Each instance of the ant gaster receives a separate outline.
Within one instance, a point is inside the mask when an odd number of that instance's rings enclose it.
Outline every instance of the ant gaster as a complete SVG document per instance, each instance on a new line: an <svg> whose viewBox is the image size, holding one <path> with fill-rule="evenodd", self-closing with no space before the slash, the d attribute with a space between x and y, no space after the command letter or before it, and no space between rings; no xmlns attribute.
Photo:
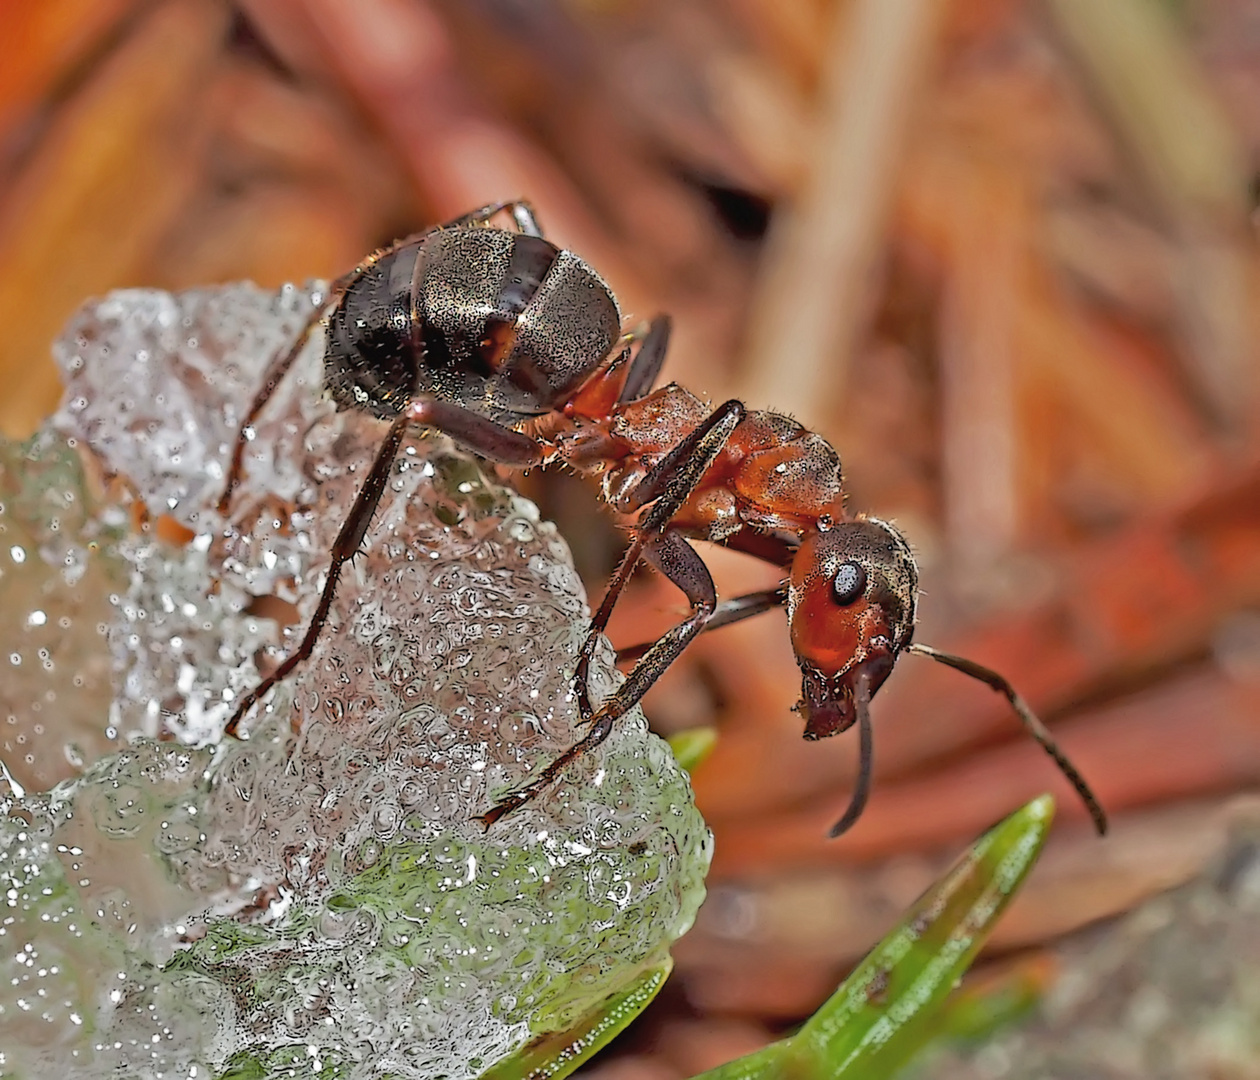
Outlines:
<svg viewBox="0 0 1260 1080"><path fill-rule="evenodd" d="M665 356L670 322L658 317L643 334L621 334L619 309L607 285L586 262L546 241L528 203L512 202L488 206L377 252L336 283L289 350L272 364L240 430L219 509L225 515L240 476L248 432L318 324L326 320L325 383L339 408L360 408L390 423L385 438L333 547L328 576L313 619L295 652L239 702L224 731L234 737L250 708L309 656L327 620L341 570L359 549L407 432L417 428L435 428L485 459L520 468L557 461L602 478L602 497L617 514L635 519L631 542L593 619L574 674L579 705L589 733L480 818L488 826L550 785L568 765L602 741L697 635L777 607L786 608L791 639L802 673L801 711L808 740L859 727L860 775L848 809L830 832L836 837L857 821L870 791L872 735L868 704L905 651L927 656L981 680L1003 695L1082 797L1100 834L1106 818L1091 790L1006 679L978 664L913 643L918 579L911 548L895 527L874 517L846 514L840 459L828 442L787 417L728 401L713 410L676 383L653 389ZM637 661L618 690L596 708L588 698L588 668L620 594L641 559L665 574L689 599L690 614L655 642L621 653ZM688 540L715 541L783 567L787 577L782 586L718 602L709 570ZM497 215L510 215L514 229L491 226Z"/></svg>

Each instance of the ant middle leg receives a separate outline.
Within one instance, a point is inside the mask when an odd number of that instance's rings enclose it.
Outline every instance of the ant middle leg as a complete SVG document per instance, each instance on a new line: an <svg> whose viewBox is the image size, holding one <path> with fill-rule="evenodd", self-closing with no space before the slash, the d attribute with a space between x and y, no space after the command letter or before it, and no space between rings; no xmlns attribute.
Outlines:
<svg viewBox="0 0 1260 1080"><path fill-rule="evenodd" d="M583 738L548 764L534 780L503 798L478 819L487 827L528 801L549 785L571 764L603 742L623 715L636 705L645 693L676 660L712 616L716 608L716 594L711 575L700 556L681 535L672 530L653 536L642 548L642 556L664 574L684 592L691 604L691 612L685 620L672 628L650 647L612 697L603 703L590 719L590 729Z"/></svg>
<svg viewBox="0 0 1260 1080"><path fill-rule="evenodd" d="M777 607L785 607L789 598L786 581L775 588L755 591L720 602L714 615L705 626L706 633L758 615ZM787 569L792 563L796 550L796 544L782 538L746 530L727 538L728 549L746 553L761 561ZM635 660L646 652L652 643L646 642L620 649L617 653L618 663Z"/></svg>

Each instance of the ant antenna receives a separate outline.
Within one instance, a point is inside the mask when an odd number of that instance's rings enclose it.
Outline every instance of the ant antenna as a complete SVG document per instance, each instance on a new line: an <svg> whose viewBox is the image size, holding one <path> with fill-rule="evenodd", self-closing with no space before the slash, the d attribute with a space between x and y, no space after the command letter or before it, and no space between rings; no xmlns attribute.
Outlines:
<svg viewBox="0 0 1260 1080"><path fill-rule="evenodd" d="M849 805L841 818L830 830L829 836L834 839L848 831L856 822L864 811L871 789L873 751L872 727L869 710L870 696L868 675L862 672L858 679L854 697L856 716L859 729L860 755L858 779Z"/></svg>
<svg viewBox="0 0 1260 1080"><path fill-rule="evenodd" d="M1106 813L1087 783L1057 744L1049 731L1004 676L973 661L916 643L909 646L908 651L929 658L978 680L1005 696L1027 730L1055 762L1087 807L1099 836L1104 835L1108 827Z"/></svg>

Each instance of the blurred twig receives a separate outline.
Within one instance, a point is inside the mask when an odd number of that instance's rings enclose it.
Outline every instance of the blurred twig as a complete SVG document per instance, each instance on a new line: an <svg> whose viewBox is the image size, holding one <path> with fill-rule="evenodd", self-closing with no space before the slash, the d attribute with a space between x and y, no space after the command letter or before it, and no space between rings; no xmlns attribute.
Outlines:
<svg viewBox="0 0 1260 1080"><path fill-rule="evenodd" d="M881 241L893 202L893 180L920 84L932 70L943 3L939 0L859 0L836 13L808 177L791 204L779 210L768 241L759 296L750 315L742 394L749 399L794 414L809 426L825 429L833 417L827 403L837 400L846 389L853 347L867 323Z"/></svg>
<svg viewBox="0 0 1260 1080"><path fill-rule="evenodd" d="M1046 0L1048 9L1140 170L1147 186L1179 240L1181 257L1177 275L1188 370L1214 418L1237 438L1246 434L1246 422L1257 419L1256 332L1253 297L1258 283L1249 223L1247 157L1240 142L1163 6L1150 0Z"/></svg>

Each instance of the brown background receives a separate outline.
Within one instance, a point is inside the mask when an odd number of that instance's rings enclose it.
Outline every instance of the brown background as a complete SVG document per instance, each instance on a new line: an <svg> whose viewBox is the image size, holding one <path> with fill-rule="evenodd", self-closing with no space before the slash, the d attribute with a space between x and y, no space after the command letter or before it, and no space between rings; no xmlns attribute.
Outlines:
<svg viewBox="0 0 1260 1080"><path fill-rule="evenodd" d="M791 708L800 684L781 618L773 614L701 640L649 696L646 711L662 731L714 723L722 737L694 782L718 841L711 900L677 952L678 973L650 1021L605 1071L684 1076L757 1045L809 1011L964 840L1043 789L1061 795L1062 822L1043 865L999 932L993 977L1040 983L1054 975L1047 941L1191 875L1219 846L1231 806L1260 776L1260 466L1257 457L1255 162L1260 136L1260 6L1231 0L794 0L255 0L33 0L0 6L0 429L30 433L59 396L47 344L83 298L129 284L174 289L247 277L268 285L344 272L375 246L494 199L529 197L552 238L584 255L609 278L629 317L671 311L678 331L666 374L700 392L794 413L840 447L854 506L895 518L913 539L924 569L921 639L1002 669L1049 720L1114 817L1114 836L1099 843L1066 786L989 690L909 658L875 704L877 785L866 819L840 843L823 838L845 803L856 752L848 740L805 745ZM594 592L619 541L589 491L566 479L526 477L522 483L562 524ZM658 632L682 606L669 586L644 577L617 615L612 638L624 645ZM722 593L771 585L774 572L723 551L710 559Z"/></svg>

